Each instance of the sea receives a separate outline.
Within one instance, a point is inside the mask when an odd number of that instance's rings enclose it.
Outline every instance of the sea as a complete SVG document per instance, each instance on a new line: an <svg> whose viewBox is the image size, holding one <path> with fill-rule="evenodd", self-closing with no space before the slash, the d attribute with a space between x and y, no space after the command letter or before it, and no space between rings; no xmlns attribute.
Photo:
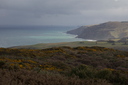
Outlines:
<svg viewBox="0 0 128 85"><path fill-rule="evenodd" d="M78 35L74 35L68 34L66 32L73 29L74 29L78 28L74 26L0 26L0 47L4 47L5 48L9 47L16 46L31 45L41 43L52 43L65 42L80 41L85 41L85 39L77 38L75 37Z"/></svg>

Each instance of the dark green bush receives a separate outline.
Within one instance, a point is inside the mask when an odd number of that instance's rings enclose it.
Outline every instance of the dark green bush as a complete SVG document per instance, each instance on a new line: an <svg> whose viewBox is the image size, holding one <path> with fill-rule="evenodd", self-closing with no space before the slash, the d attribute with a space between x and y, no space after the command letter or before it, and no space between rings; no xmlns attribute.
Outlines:
<svg viewBox="0 0 128 85"><path fill-rule="evenodd" d="M107 79L107 80L111 78L112 72L112 71L106 69L98 71L97 75L95 76L101 79Z"/></svg>
<svg viewBox="0 0 128 85"><path fill-rule="evenodd" d="M94 69L88 66L84 65L81 65L77 67L73 69L72 68L70 75L74 75L79 77L80 78L94 78L95 74L95 73Z"/></svg>
<svg viewBox="0 0 128 85"><path fill-rule="evenodd" d="M0 68L3 68L4 64L5 66L5 61L0 61Z"/></svg>

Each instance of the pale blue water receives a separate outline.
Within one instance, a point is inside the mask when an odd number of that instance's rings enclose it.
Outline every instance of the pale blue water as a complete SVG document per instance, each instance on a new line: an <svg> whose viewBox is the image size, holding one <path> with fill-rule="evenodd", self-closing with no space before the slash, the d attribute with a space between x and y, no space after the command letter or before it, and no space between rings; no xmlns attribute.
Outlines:
<svg viewBox="0 0 128 85"><path fill-rule="evenodd" d="M13 46L26 45L30 45L40 43L51 43L64 42L79 41L85 41L83 40L85 39L75 38L76 36L74 35L66 34L66 31L73 29L75 29L75 27L61 26L0 26L0 47L9 47Z"/></svg>

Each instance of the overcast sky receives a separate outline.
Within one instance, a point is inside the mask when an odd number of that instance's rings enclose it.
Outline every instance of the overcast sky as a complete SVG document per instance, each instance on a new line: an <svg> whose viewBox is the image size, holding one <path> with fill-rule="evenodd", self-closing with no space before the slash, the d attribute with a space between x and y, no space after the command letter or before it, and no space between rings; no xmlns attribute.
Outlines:
<svg viewBox="0 0 128 85"><path fill-rule="evenodd" d="M128 0L0 0L0 25L59 25L74 26L72 25L78 26L85 25L96 24L109 21L128 21Z"/></svg>

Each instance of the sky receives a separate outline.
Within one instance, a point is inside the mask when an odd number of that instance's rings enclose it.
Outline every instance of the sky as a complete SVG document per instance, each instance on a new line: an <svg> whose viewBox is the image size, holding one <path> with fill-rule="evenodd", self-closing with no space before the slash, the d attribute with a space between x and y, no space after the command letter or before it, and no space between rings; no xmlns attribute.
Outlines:
<svg viewBox="0 0 128 85"><path fill-rule="evenodd" d="M89 25L93 24L97 24L110 21L128 21L128 0L0 0L0 25L46 25L73 26Z"/></svg>

